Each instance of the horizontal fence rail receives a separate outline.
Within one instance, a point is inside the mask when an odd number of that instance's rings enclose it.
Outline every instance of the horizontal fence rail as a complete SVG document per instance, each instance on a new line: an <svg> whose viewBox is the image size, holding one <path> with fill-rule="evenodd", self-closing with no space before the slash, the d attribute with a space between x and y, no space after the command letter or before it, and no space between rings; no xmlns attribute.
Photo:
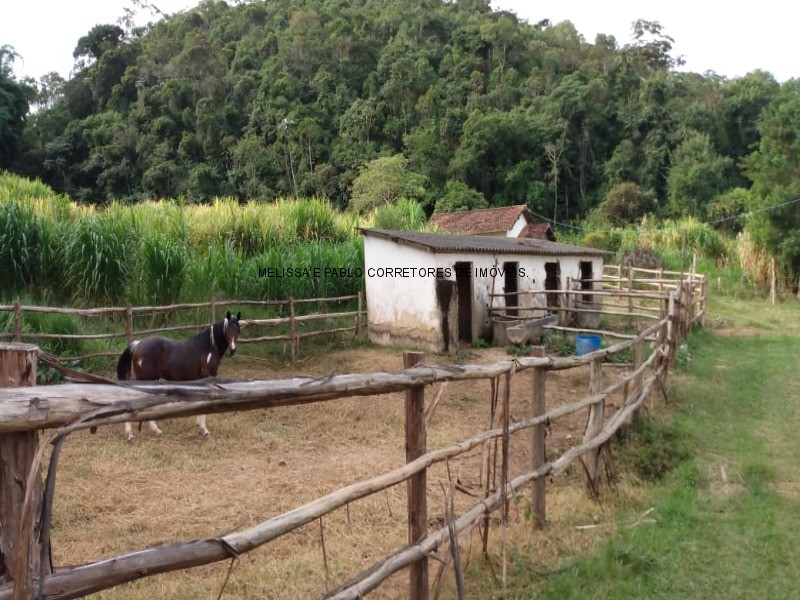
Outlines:
<svg viewBox="0 0 800 600"><path fill-rule="evenodd" d="M135 317L190 310L207 309L212 316L223 307L233 306L240 307L248 306L275 309L289 316L259 319L243 318L241 322L243 330L267 327L288 326L289 331L285 333L240 338L238 342L243 344L266 342L289 342L293 361L297 359L300 340L340 333L353 333L354 337L360 334L365 317L363 296L360 292L355 295L324 298L296 299L291 298L285 301L268 301L238 300L175 304L163 306L134 306L79 309L26 305L15 303L11 305L0 305L0 312L11 312L14 316L14 330L10 332L0 332L0 340L12 340L16 342L44 340L77 341L126 339L128 344L138 337L184 331L198 331L209 325L208 321L182 325L166 325L159 327L135 328ZM96 333L57 333L24 331L22 325L23 313L68 315L80 317L99 317L114 320L111 325L125 329L116 332ZM326 306L332 303L348 303L356 303L356 310L336 311L329 309L325 312L314 314L297 314L296 308L314 303ZM62 354L54 357L61 362L71 362L96 357L111 357L120 355L120 350L88 353L78 355ZM324 327L313 331L298 331L298 325L309 323L322 320ZM346 321L352 320L353 325L333 327L324 321L334 319Z"/></svg>
<svg viewBox="0 0 800 600"><path fill-rule="evenodd" d="M661 320L667 315L670 294L680 292L692 307L692 323L704 325L708 290L708 276L695 273L694 264L688 272L636 268L613 265L604 265L601 278L584 279L566 278L566 289L552 289L506 292L490 292L488 310L490 317L511 321L515 320L524 321L550 313L558 316L558 325L564 331L568 330L574 321L593 315L597 317L625 317L630 326L635 319ZM544 326L552 330L553 326Z"/></svg>
<svg viewBox="0 0 800 600"><path fill-rule="evenodd" d="M398 371L247 381L206 380L186 383L116 382L93 376L95 383L74 383L40 387L0 388L0 440L51 430L35 444L29 479L41 470L46 448L52 441L53 449L41 498L27 494L21 513L33 516L41 502L40 529L34 529L35 517L22 521L17 545L38 549L41 561L26 562L14 572L13 582L0 585L0 600L12 600L17 585L49 597L75 598L148 576L231 559L266 544L353 502L424 475L429 468L483 447L486 482L484 497L439 529L428 533L426 499L409 485L409 523L422 524L422 535L409 535L408 544L379 559L375 564L324 594L324 598L359 598L380 586L390 576L408 567L417 575L427 571L428 556L440 547L459 545L457 539L477 527L489 527L488 515L500 510L502 531L508 524L508 501L530 485L533 528L545 524L544 477L559 475L578 459L583 463L589 492L598 494L604 446L659 385L665 385L680 340L687 335L706 307L696 301L696 291L703 290L703 278L692 277L667 292L664 312L655 323L639 327L636 334L621 334L622 341L579 357L530 356L481 365L440 365L421 363ZM457 443L426 451L424 427L406 431L406 448L413 443L424 450L417 456L409 455L406 464L336 490L289 511L234 532L159 545L76 566L63 567L49 574L47 566L55 478L60 448L71 433L117 423L277 407L327 401L356 396L386 401L386 393L406 392L406 419L417 409L425 387L446 382L485 379L505 382L500 422ZM589 368L590 380L588 392L568 404L545 409L546 372L578 368ZM556 456L545 452L544 426L583 411L588 411L587 427L582 439ZM512 379L523 371L532 374L534 396L539 398L528 417L511 424L509 407ZM508 473L510 437L529 434L533 451L529 468L512 479ZM619 353L632 350L634 358L629 371L607 386L602 383L603 364ZM427 575L409 579L409 598L428 598ZM488 475L490 450L501 462L497 485L490 487ZM606 400L613 394L622 394L623 400L614 413L605 415ZM495 442L503 443L500 456Z"/></svg>

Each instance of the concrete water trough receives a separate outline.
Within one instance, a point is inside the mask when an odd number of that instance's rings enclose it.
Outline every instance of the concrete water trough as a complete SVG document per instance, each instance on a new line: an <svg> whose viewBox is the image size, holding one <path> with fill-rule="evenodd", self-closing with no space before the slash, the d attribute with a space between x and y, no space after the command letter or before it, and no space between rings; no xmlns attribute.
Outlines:
<svg viewBox="0 0 800 600"><path fill-rule="evenodd" d="M500 345L516 344L523 345L541 339L545 332L544 325L550 325L555 323L557 319L556 315L547 315L547 316L535 319L522 320L518 319L499 319L495 318L493 321L493 334L495 344Z"/></svg>

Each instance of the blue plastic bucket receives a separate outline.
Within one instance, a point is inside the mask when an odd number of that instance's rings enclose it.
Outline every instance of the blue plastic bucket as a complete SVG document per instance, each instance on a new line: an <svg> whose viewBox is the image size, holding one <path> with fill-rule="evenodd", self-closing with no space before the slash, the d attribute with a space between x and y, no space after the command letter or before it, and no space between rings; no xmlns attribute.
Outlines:
<svg viewBox="0 0 800 600"><path fill-rule="evenodd" d="M576 355L581 356L600 349L601 347L601 337L597 335L578 335L576 338Z"/></svg>

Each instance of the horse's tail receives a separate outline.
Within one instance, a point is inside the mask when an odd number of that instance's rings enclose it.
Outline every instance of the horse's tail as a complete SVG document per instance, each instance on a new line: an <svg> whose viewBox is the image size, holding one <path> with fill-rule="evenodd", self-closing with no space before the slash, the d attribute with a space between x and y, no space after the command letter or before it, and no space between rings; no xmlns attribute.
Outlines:
<svg viewBox="0 0 800 600"><path fill-rule="evenodd" d="M127 346L118 361L117 368L117 375L119 380L126 380L131 371L132 353L133 344Z"/></svg>

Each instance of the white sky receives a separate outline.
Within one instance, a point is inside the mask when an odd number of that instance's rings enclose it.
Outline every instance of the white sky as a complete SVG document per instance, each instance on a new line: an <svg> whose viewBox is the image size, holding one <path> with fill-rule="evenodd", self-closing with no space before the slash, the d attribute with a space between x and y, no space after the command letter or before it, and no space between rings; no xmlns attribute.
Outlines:
<svg viewBox="0 0 800 600"><path fill-rule="evenodd" d="M797 60L797 18L800 14L800 4L783 0L761 0L751 3L674 0L614 0L603 2L596 0L561 0L545 3L534 0L491 0L492 8L507 10L534 24L546 18L554 24L566 20L571 21L588 42L593 42L597 33L613 34L620 46L632 42L631 24L638 19L657 21L662 25L662 33L674 39L673 56L682 55L686 62L682 70L704 73L710 70L730 78L739 77L757 69L768 71L780 82L800 76L800 65Z"/></svg>
<svg viewBox="0 0 800 600"><path fill-rule="evenodd" d="M535 23L547 17L553 23L569 19L588 42L593 42L597 33L613 34L620 45L631 42L630 26L638 18L661 22L664 33L675 39L674 55L683 55L686 61L684 69L701 73L710 70L731 78L741 76L758 68L769 71L781 82L800 75L796 51L796 24L800 15L800 5L784 0L765 0L747 4L676 0L612 0L606 3L595 0L562 0L546 3L535 0L492 0L492 7L514 11L519 17ZM3 0L0 12L0 44L12 45L22 58L15 63L16 76L31 76L37 79L46 72L55 71L67 78L73 65L72 52L78 40L96 24L115 23L131 0ZM151 0L166 13L176 12L197 4L197 0Z"/></svg>
<svg viewBox="0 0 800 600"><path fill-rule="evenodd" d="M44 74L55 71L68 78L74 62L72 55L79 39L90 31L97 24L116 24L118 19L124 15L124 7L133 7L131 0L2 0L0 12L0 45L11 45L21 57L14 62L14 71L18 77L31 76L38 80ZM166 13L174 13L196 5L199 0L148 0ZM155 19L149 13L142 11L137 24L144 24Z"/></svg>

